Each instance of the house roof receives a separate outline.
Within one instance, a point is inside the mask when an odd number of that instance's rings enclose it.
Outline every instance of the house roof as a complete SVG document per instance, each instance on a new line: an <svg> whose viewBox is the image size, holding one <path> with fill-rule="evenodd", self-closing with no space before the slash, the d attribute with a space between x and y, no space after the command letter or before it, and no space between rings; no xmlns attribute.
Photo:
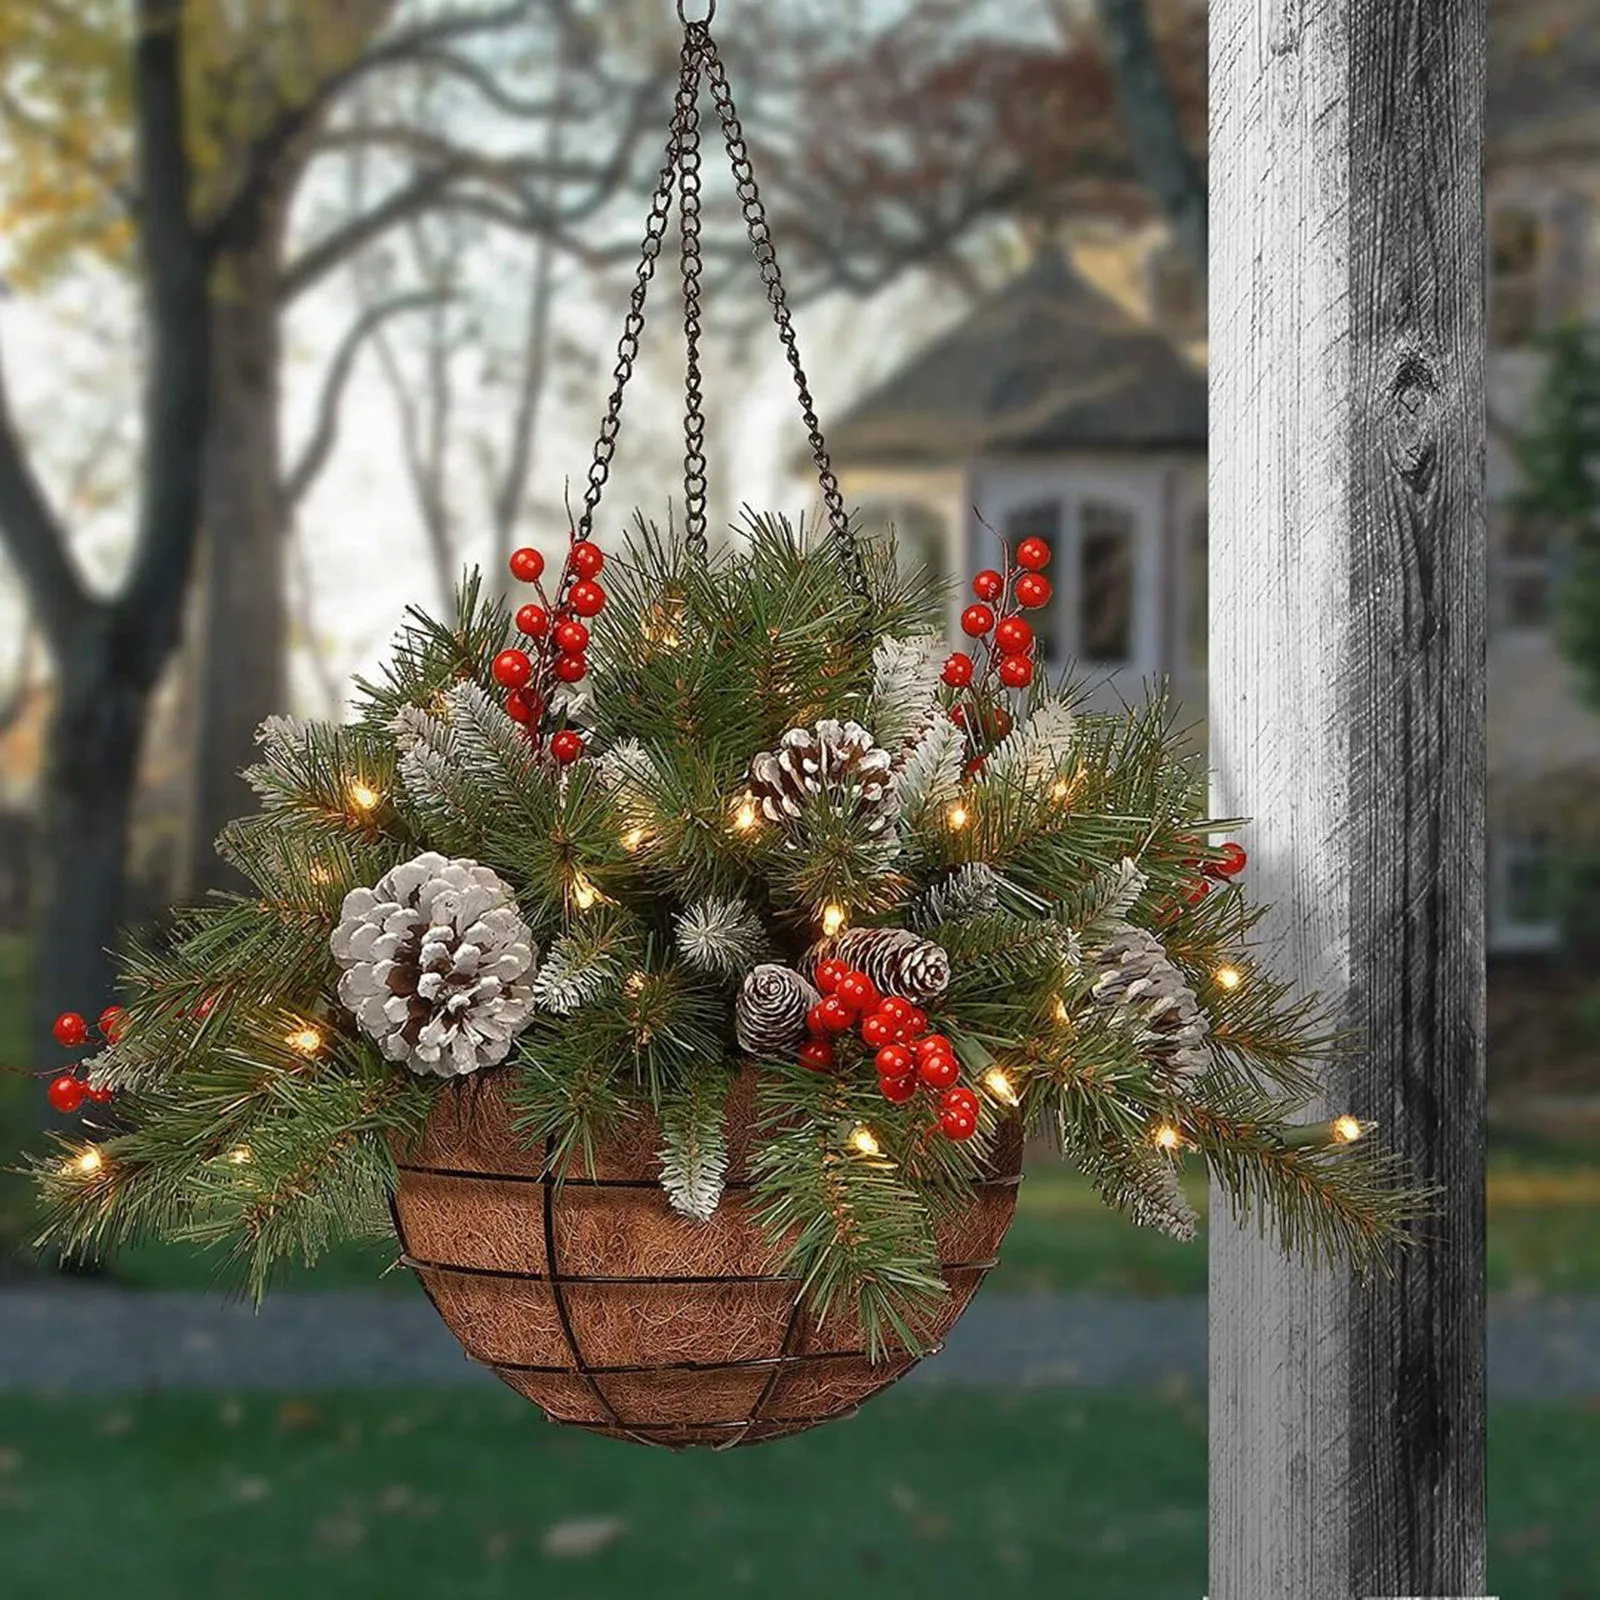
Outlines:
<svg viewBox="0 0 1600 1600"><path fill-rule="evenodd" d="M1205 449L1207 412L1205 379L1163 334L1133 320L1120 307L1084 282L1058 252L1047 251L1020 277L1007 284L848 411L829 433L830 450L839 465L948 462L990 453L1038 453L1084 449Z"/></svg>

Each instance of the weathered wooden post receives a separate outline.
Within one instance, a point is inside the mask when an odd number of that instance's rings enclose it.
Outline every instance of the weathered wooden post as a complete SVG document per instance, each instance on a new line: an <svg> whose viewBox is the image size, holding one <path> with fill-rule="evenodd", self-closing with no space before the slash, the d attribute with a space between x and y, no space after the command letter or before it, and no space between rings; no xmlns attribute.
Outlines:
<svg viewBox="0 0 1600 1600"><path fill-rule="evenodd" d="M1257 889L1282 906L1266 931L1284 938L1284 970L1325 994L1366 1044L1332 1084L1327 1109L1368 1117L1446 1194L1427 1245L1404 1258L1393 1284L1365 1293L1347 1275L1295 1266L1221 1212L1211 1236L1211 1600L1336 1600L1372 1596L1480 1596L1485 1592L1483 1275L1485 621L1482 176L1486 0L1211 0L1211 742L1217 814L1255 817L1248 839Z"/></svg>

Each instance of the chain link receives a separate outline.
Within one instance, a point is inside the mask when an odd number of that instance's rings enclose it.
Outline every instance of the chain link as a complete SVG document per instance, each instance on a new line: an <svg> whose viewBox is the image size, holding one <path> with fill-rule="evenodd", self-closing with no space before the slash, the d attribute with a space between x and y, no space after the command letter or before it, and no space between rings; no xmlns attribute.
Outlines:
<svg viewBox="0 0 1600 1600"><path fill-rule="evenodd" d="M637 359L649 284L663 243L680 162L683 136L683 109L686 103L692 107L699 98L699 45L686 37L682 53L680 82L664 160L652 200L641 255L614 371L614 386L601 427L589 473L583 508L576 531L580 539L591 538L593 522L615 453L624 391Z"/></svg>
<svg viewBox="0 0 1600 1600"><path fill-rule="evenodd" d="M775 248L724 67L713 45L708 56L708 74L734 173L741 208L778 330L794 375L834 539L845 568L846 579L852 592L863 601L870 595L867 575L831 463L800 356Z"/></svg>
<svg viewBox="0 0 1600 1600"><path fill-rule="evenodd" d="M709 78L752 248L794 378L834 540L851 593L863 600L870 598L868 576L831 463L801 359L771 232L722 60L708 29L715 2L704 20L686 23L680 78L665 160L652 201L637 277L618 350L615 381L591 465L577 536L588 539L615 452L624 390L636 363L649 283L661 251L675 186L681 193L682 267L687 353L685 432L685 543L692 557L703 562L707 556L705 422L700 368L701 168L698 98L702 76Z"/></svg>
<svg viewBox="0 0 1600 1600"><path fill-rule="evenodd" d="M696 53L692 89L686 103L680 103L682 272L686 350L684 490L685 494L685 544L692 559L702 564L707 560L707 461L703 450L706 424L699 364L701 251L700 150L698 91L705 57L712 50L705 22L689 25L689 41Z"/></svg>

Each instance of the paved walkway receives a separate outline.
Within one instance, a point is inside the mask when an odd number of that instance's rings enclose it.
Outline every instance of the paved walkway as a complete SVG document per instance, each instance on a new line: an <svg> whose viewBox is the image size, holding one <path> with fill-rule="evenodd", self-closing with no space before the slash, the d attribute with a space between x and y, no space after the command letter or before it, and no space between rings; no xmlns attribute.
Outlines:
<svg viewBox="0 0 1600 1600"><path fill-rule="evenodd" d="M109 1392L167 1388L292 1390L490 1384L494 1378L469 1362L420 1293L279 1293L256 1314L248 1305L201 1294L127 1291L99 1284L59 1283L0 1289L0 1390ZM1135 1301L1084 1295L1022 1298L981 1296L951 1334L943 1354L915 1369L908 1382L1092 1386L1159 1384L1177 1379L1202 1387L1206 1376L1206 1303L1198 1298ZM1493 1400L1600 1397L1600 1297L1491 1302L1488 1387Z"/></svg>

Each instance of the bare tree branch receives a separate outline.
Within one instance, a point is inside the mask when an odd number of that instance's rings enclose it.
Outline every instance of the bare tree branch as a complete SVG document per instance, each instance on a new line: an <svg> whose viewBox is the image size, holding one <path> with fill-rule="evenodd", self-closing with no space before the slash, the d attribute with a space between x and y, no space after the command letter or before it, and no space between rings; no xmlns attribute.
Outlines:
<svg viewBox="0 0 1600 1600"><path fill-rule="evenodd" d="M31 609L45 633L53 653L60 655L68 651L90 599L70 558L65 531L33 471L11 415L3 371L0 366L0 538L25 585Z"/></svg>
<svg viewBox="0 0 1600 1600"><path fill-rule="evenodd" d="M346 332L326 370L317 408L317 421L295 465L285 475L282 492L286 506L291 508L299 504L323 470L337 441L339 416L343 395L365 343L389 320L410 311L431 307L447 296L436 290L410 292L367 307Z"/></svg>
<svg viewBox="0 0 1600 1600"><path fill-rule="evenodd" d="M1144 0L1096 0L1096 11L1108 49L1122 122L1138 171L1167 216L1175 236L1203 285L1208 273L1207 183L1185 140L1170 87L1155 44Z"/></svg>

